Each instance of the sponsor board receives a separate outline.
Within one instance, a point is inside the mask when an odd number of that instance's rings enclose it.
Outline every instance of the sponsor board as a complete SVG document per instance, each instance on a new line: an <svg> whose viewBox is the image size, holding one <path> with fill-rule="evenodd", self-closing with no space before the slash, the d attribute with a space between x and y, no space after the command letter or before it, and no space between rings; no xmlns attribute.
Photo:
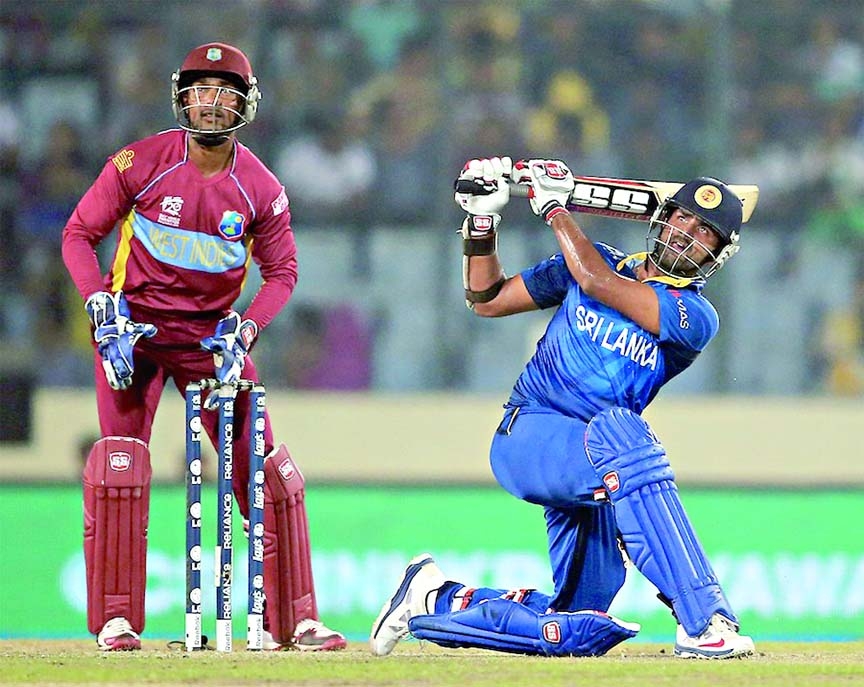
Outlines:
<svg viewBox="0 0 864 687"><path fill-rule="evenodd" d="M473 584L504 589L534 587L547 591L550 585L542 511L493 488L357 488L320 486L307 492L318 603L322 619L354 640L363 640L384 599L390 596L407 560L420 551L431 551L447 576ZM682 498L718 576L746 631L757 639L824 640L864 638L864 557L852 524L860 507L861 493L728 490L684 490ZM0 586L0 637L87 637L80 490L78 486L4 486L0 487L0 554L4 570L13 571ZM182 638L184 617L183 487L178 485L153 487L149 536L146 638ZM637 640L672 641L675 626L667 609L656 600L654 587L632 568L610 611L618 617L643 624ZM210 551L215 545L215 525L205 514L215 513L214 485L207 485L204 498L203 548ZM235 590L246 590L245 538L237 534L235 556ZM215 629L215 592L206 586L202 603L205 635ZM33 546L32 512L55 524L51 537L39 537ZM245 594L235 594L234 624L238 637L245 632ZM204 580L212 575L212 556L204 555L201 563Z"/></svg>

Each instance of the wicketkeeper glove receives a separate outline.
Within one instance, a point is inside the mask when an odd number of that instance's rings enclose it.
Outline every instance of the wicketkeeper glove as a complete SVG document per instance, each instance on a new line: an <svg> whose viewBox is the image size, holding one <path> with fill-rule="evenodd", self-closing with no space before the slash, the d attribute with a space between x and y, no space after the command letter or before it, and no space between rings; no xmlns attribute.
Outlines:
<svg viewBox="0 0 864 687"><path fill-rule="evenodd" d="M213 353L216 380L224 384L229 384L238 381L242 373L247 355L258 335L258 325L251 319L242 320L237 312L232 312L217 323L214 335L206 338L201 341L202 348ZM218 394L214 392L209 395L204 404L206 408L213 409L217 400Z"/></svg>
<svg viewBox="0 0 864 687"><path fill-rule="evenodd" d="M542 217L546 223L550 224L553 218L559 214L567 212L566 206L575 188L575 181L572 173L564 162L557 160L547 160L537 159L524 162L517 162L518 171L515 176L520 180L529 180L532 188L529 198L532 210L537 215Z"/></svg>
<svg viewBox="0 0 864 687"><path fill-rule="evenodd" d="M133 349L138 340L143 336L149 338L157 334L157 327L148 323L136 323L131 320L128 303L121 290L116 293L96 292L85 301L85 307L94 329L94 339L102 359L103 368L109 385L115 390L126 390L131 384L134 370Z"/></svg>

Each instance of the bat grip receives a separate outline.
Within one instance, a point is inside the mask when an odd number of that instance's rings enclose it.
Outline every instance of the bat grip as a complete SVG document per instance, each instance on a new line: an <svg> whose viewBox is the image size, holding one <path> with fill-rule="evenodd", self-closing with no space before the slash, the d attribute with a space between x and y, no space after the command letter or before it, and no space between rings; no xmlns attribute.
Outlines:
<svg viewBox="0 0 864 687"><path fill-rule="evenodd" d="M481 185L473 181L465 179L460 179L455 182L455 191L458 193L464 193L472 195L489 195L489 192ZM511 197L518 197L527 198L530 190L530 185L509 183Z"/></svg>

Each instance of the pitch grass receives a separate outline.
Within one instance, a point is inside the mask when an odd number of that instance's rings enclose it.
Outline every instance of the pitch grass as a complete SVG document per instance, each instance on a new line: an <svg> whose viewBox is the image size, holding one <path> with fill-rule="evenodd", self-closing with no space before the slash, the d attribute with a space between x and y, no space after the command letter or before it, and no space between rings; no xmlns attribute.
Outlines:
<svg viewBox="0 0 864 687"><path fill-rule="evenodd" d="M672 657L668 646L636 643L620 646L601 658L544 658L517 656L474 650L448 650L426 643L403 641L387 659L370 656L364 643L351 643L345 651L317 655L297 652L250 653L239 649L229 655L208 651L191 654L167 648L163 642L145 641L141 652L100 653L92 641L4 640L0 642L0 684L197 685L292 685L338 687L382 686L405 687L543 687L591 685L637 686L674 685L724 687L782 687L833 685L864 685L864 641L847 643L759 643L757 654L750 658L721 661L680 660Z"/></svg>

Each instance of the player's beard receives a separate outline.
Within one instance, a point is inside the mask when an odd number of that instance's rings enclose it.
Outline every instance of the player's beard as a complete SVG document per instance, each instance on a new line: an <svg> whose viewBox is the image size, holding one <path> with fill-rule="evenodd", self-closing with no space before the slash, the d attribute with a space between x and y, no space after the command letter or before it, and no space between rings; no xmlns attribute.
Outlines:
<svg viewBox="0 0 864 687"><path fill-rule="evenodd" d="M652 259L664 272L678 276L690 278L698 276L700 267L711 255L710 251L697 240L672 227L667 224L664 232L656 243L652 252Z"/></svg>
<svg viewBox="0 0 864 687"><path fill-rule="evenodd" d="M217 126L225 124L220 128L225 129L229 128L234 124L231 121L225 122L222 115L222 108L213 108L213 117L212 130L194 134L193 138L196 142L205 147L217 147L228 141L231 137L230 133L223 133ZM198 124L197 129L203 129L202 124ZM204 115L201 113L202 120Z"/></svg>
<svg viewBox="0 0 864 687"><path fill-rule="evenodd" d="M230 134L207 133L205 134L194 134L193 139L200 145L207 147L216 147L225 143L230 139Z"/></svg>

